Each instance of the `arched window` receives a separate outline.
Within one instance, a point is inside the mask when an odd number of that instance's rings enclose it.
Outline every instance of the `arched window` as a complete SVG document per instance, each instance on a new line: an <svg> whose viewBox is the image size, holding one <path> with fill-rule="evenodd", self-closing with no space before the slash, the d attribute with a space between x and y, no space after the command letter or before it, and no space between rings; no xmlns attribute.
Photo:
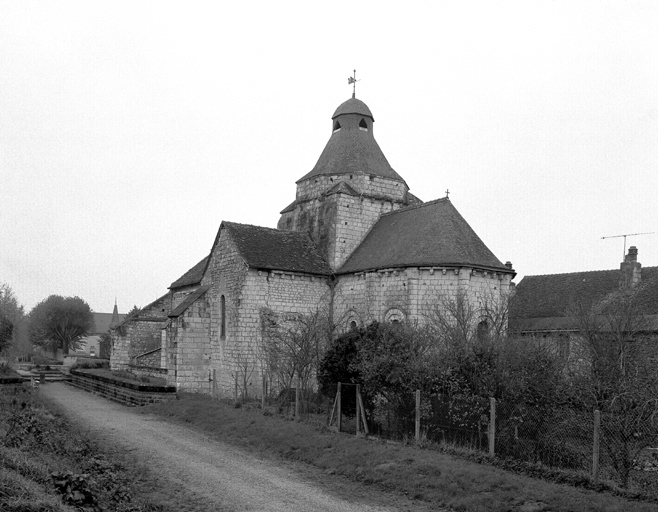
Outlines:
<svg viewBox="0 0 658 512"><path fill-rule="evenodd" d="M405 313L401 310L397 308L391 308L384 314L384 322L397 323L401 322L405 320Z"/></svg>
<svg viewBox="0 0 658 512"><path fill-rule="evenodd" d="M486 319L479 322L477 328L477 337L479 341L485 341L488 339L489 335L489 326L487 321Z"/></svg>
<svg viewBox="0 0 658 512"><path fill-rule="evenodd" d="M357 325L356 321L352 320L349 325L351 330L353 331L357 329Z"/></svg>
<svg viewBox="0 0 658 512"><path fill-rule="evenodd" d="M226 310L225 297L223 294L220 299L220 313L221 317L220 332L220 337L224 338L226 334Z"/></svg>
<svg viewBox="0 0 658 512"><path fill-rule="evenodd" d="M368 126L364 118L362 118L359 123L359 129L365 131L369 130L368 129Z"/></svg>

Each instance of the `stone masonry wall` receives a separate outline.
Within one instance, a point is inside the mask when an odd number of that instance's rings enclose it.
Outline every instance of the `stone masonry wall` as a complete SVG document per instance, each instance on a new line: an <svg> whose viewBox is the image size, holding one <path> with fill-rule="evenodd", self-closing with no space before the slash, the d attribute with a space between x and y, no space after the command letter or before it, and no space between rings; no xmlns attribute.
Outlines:
<svg viewBox="0 0 658 512"><path fill-rule="evenodd" d="M72 369L70 373L71 378L70 383L75 386L90 392L98 394L112 400L131 406L137 406L169 400L176 399L175 388L171 387L147 385L139 383L120 382L103 376L95 375Z"/></svg>
<svg viewBox="0 0 658 512"><path fill-rule="evenodd" d="M392 314L399 319L399 312L406 319L423 322L432 307L440 303L443 298L454 299L459 289L465 291L473 303L479 306L485 301L507 300L509 290L510 274L506 274L478 271L468 268L421 268L415 267L340 276L335 292L334 301L334 318L337 323L343 323L345 329L352 320L361 326L374 321L387 321Z"/></svg>
<svg viewBox="0 0 658 512"><path fill-rule="evenodd" d="M240 325L232 326L223 343L223 358L217 376L219 394L232 397L235 387L235 379L237 375L239 394L246 388L248 396L260 396L263 370L258 351L258 347L262 340L261 325L261 312L264 307L278 314L300 313L308 314L321 305L328 306L330 291L325 278L298 274L262 271L251 268L245 278L242 299L239 308Z"/></svg>
<svg viewBox="0 0 658 512"><path fill-rule="evenodd" d="M211 369L215 371L216 384L223 390L223 395L229 395L228 389L232 387L233 378L231 372L237 364L231 363L225 368L226 353L227 347L233 347L238 340L242 339L242 309L243 289L247 278L248 270L246 265L227 231L223 230L220 235L209 261L208 268L203 284L212 286L206 294L209 300L210 310L209 328L210 332ZM222 318L221 311L221 296L225 297L225 332L223 337L221 333ZM234 355L229 360L234 360Z"/></svg>
<svg viewBox="0 0 658 512"><path fill-rule="evenodd" d="M178 319L172 319L172 326L169 331L172 335L173 365L173 380L176 384L177 389L195 392L210 392L210 377L212 353L210 334L210 305L206 295L197 299Z"/></svg>
<svg viewBox="0 0 658 512"><path fill-rule="evenodd" d="M314 177L298 184L295 210L282 214L277 228L299 231L308 231L333 270L338 269L360 243L371 228L383 214L406 206L408 189L404 182L375 176L345 174L341 175ZM347 183L361 195L357 196L341 193L324 196L325 192L342 180Z"/></svg>
<svg viewBox="0 0 658 512"><path fill-rule="evenodd" d="M112 348L110 356L110 366L112 370L127 369L133 358L160 347L162 340L162 329L166 325L170 302L169 294L166 294L144 308L135 317L125 320L117 329L111 330L112 342Z"/></svg>
<svg viewBox="0 0 658 512"><path fill-rule="evenodd" d="M145 367L160 368L161 360L161 348L158 348L151 351L141 355L135 357L134 362L135 365Z"/></svg>
<svg viewBox="0 0 658 512"><path fill-rule="evenodd" d="M405 202L406 196L408 189L404 182L387 178L376 176L353 174L337 174L339 175L317 176L298 183L296 193L296 200L300 202L318 197L340 182L342 181L350 185L359 194L373 197L382 198L398 202Z"/></svg>

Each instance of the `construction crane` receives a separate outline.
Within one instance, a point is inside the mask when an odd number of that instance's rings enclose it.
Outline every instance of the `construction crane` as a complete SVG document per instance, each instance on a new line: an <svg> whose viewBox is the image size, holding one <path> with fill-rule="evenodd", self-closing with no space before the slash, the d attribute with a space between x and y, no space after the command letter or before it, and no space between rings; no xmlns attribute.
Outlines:
<svg viewBox="0 0 658 512"><path fill-rule="evenodd" d="M633 236L644 235L653 234L656 232L644 232L642 233L625 234L619 235L605 236L600 238L605 239L623 237L624 239L624 245L622 259L623 262L626 255L626 237Z"/></svg>

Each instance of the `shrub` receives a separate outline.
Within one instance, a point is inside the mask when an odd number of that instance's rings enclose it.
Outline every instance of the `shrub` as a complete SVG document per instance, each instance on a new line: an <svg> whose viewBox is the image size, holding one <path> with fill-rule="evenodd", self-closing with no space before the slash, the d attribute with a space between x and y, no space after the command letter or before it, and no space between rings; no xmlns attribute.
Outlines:
<svg viewBox="0 0 658 512"><path fill-rule="evenodd" d="M109 360L105 359L89 358L78 358L77 363L76 361L75 367L81 369L90 369L105 368L109 368Z"/></svg>

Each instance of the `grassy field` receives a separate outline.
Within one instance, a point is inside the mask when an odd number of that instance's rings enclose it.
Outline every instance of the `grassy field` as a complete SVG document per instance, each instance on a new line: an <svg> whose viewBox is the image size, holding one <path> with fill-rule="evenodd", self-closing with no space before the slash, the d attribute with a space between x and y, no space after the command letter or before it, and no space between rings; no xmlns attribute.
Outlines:
<svg viewBox="0 0 658 512"><path fill-rule="evenodd" d="M442 506L465 512L488 511L598 511L658 511L658 504L625 499L609 491L602 492L538 479L507 471L501 468L440 451L435 446L417 447L412 444L394 443L333 432L325 427L325 417L296 422L276 414L264 414L259 408L246 406L239 408L200 395L180 394L180 400L147 406L138 411L147 414L152 413L173 421L184 423L208 433L221 440L270 457L303 462L324 470L328 479L346 479L362 486L369 486L412 498L430 506ZM586 475L565 476L559 472L551 476L580 486L587 482ZM484 463L487 457L464 453L463 457L480 458ZM534 468L535 473L541 473L550 477L552 473ZM533 467L525 467L525 471L533 471Z"/></svg>

